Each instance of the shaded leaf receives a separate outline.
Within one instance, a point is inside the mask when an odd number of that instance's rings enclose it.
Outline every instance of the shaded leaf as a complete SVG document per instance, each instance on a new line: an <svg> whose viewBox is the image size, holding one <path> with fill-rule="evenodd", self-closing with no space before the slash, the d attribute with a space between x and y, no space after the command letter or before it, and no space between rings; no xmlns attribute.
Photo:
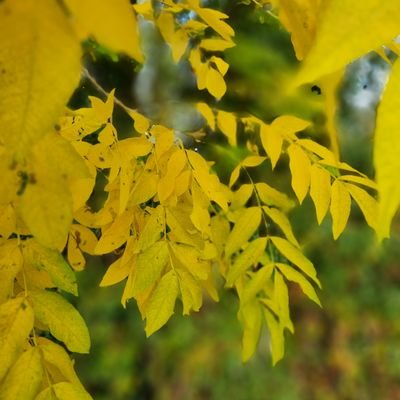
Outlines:
<svg viewBox="0 0 400 400"><path fill-rule="evenodd" d="M32 305L36 318L43 324L49 327L50 333L57 339L63 342L70 351L80 353L88 353L90 346L90 339L88 329L83 319L79 313L70 303L57 293L43 290L41 291L33 291L29 293L29 300Z"/></svg>

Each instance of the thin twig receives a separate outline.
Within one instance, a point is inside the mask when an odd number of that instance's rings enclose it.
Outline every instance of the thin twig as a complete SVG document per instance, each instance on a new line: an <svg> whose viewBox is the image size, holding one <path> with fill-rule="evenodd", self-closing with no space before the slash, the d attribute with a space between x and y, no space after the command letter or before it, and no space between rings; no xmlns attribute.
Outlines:
<svg viewBox="0 0 400 400"><path fill-rule="evenodd" d="M87 69L88 68L82 68L83 74L93 85L93 86L107 98L108 98L109 94L97 81L90 73ZM114 96L114 102L119 106L126 112L129 114L136 111L136 110L133 109L125 105L121 100Z"/></svg>

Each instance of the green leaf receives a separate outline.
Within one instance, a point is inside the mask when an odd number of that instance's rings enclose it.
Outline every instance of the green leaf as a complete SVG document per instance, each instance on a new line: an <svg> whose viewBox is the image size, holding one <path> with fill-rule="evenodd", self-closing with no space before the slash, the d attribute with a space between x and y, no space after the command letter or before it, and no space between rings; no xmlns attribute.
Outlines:
<svg viewBox="0 0 400 400"><path fill-rule="evenodd" d="M43 324L48 327L51 334L57 339L65 343L66 347L72 352L83 353L88 353L90 346L90 339L88 329L83 319L79 313L70 303L57 293L43 290L41 291L33 291L29 293L29 301L31 302L36 318Z"/></svg>
<svg viewBox="0 0 400 400"><path fill-rule="evenodd" d="M47 248L41 245L34 240L29 240L24 242L23 251L25 262L29 262L31 265L39 270L44 270L49 274L52 281L56 287L74 295L78 295L78 291L75 273L64 259L60 252L56 250Z"/></svg>

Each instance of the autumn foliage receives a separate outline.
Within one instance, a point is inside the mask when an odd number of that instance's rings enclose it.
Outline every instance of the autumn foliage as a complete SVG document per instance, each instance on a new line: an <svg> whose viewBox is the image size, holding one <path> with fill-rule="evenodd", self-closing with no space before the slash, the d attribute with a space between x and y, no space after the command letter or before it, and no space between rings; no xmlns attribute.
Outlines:
<svg viewBox="0 0 400 400"><path fill-rule="evenodd" d="M287 213L310 196L315 206L317 224L330 213L334 240L345 230L353 202L358 206L379 240L389 237L390 225L400 200L400 187L398 180L400 142L397 138L400 78L400 64L395 62L378 112L374 151L376 182L341 160L334 122L334 94L346 65L373 49L388 61L388 48L394 55L400 51L394 39L399 32L400 9L396 2L305 0L247 1L249 7L266 7L291 35L297 59L302 60L298 73L288 82L287 93L306 83L317 83L326 95L327 130L331 147L324 147L308 135L311 123L293 115L282 115L271 121L262 121L257 116L223 110L215 106L227 91L225 50L234 46L235 32L229 24L229 16L196 0L142 1L132 5L128 0L39 0L4 0L0 2L0 340L0 399L90 399L75 373L70 353L89 353L90 335L83 319L64 294L78 295L75 273L85 268L85 255L115 255L99 286L125 282L120 303L135 301L145 322L148 336L160 329L174 313L176 302L181 302L184 315L201 310L204 295L218 302L218 291L233 287L241 304L237 316L243 329L242 358L246 362L256 351L261 329L265 325L269 332L273 364L284 356L284 331L294 332L289 305L289 285L297 284L308 298L320 306L317 289L321 287L314 264L305 256L292 228ZM131 108L100 88L98 97L90 97L91 108L67 109L67 104L85 71L81 61L87 40L94 40L116 55L125 54L139 66L146 62L139 28L143 21L153 24L168 45L174 62L189 62L198 90L207 92L216 102L195 101L192 105L204 123L197 132L183 132L194 140L206 140L210 131L224 138L228 146L237 147L239 131L247 150L224 184L213 170L213 160L207 160L169 126L153 120L141 110ZM279 161L290 171L293 193L282 193L265 180L255 180L251 170L269 162L273 170ZM118 105L129 117L135 133L122 139L113 123L113 111ZM99 175L106 177L105 200L100 209L94 211L88 204Z"/></svg>

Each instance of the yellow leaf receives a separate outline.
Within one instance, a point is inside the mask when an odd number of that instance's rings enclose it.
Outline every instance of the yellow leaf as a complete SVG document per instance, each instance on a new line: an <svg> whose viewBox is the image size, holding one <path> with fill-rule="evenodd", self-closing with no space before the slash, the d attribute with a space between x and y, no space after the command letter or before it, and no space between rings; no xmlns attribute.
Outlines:
<svg viewBox="0 0 400 400"><path fill-rule="evenodd" d="M149 119L144 116L135 110L130 110L129 114L130 116L134 121L134 127L136 131L142 134L146 133L149 129L151 124Z"/></svg>
<svg viewBox="0 0 400 400"><path fill-rule="evenodd" d="M179 292L178 281L175 271L171 270L165 274L157 285L148 301L148 304L146 308L146 335L149 336L162 327L169 319L172 315L174 311L175 302Z"/></svg>
<svg viewBox="0 0 400 400"><path fill-rule="evenodd" d="M184 193L188 191L192 179L191 171L189 170L185 170L176 178L175 182L174 195L179 196L183 195Z"/></svg>
<svg viewBox="0 0 400 400"><path fill-rule="evenodd" d="M138 237L137 248L138 251L144 251L160 239L165 229L165 225L164 210L162 206L159 206L154 209L150 209L151 215L144 221L146 221L144 226Z"/></svg>
<svg viewBox="0 0 400 400"><path fill-rule="evenodd" d="M23 353L12 367L0 387L0 393L1 399L8 400L34 400L39 390L42 379L43 371L40 352L38 348L31 347Z"/></svg>
<svg viewBox="0 0 400 400"><path fill-rule="evenodd" d="M331 178L329 173L326 169L322 168L317 164L313 164L310 171L311 175L310 195L314 203L316 211L317 219L318 223L321 224L329 208L331 197L331 184L330 186Z"/></svg>
<svg viewBox="0 0 400 400"><path fill-rule="evenodd" d="M212 38L207 38L209 39L204 39L201 41L199 46L203 49L209 51L223 51L227 49L235 46L235 43L231 41L227 41L222 39Z"/></svg>
<svg viewBox="0 0 400 400"><path fill-rule="evenodd" d="M189 0L189 4L193 9L204 21L207 24L219 34L224 39L231 42L231 37L235 34L234 30L225 22L222 20L228 18L228 15L216 10L208 8L200 8L198 0Z"/></svg>
<svg viewBox="0 0 400 400"><path fill-rule="evenodd" d="M351 200L349 192L346 187L344 183L336 179L332 185L331 192L331 200L330 211L332 218L333 223L332 228L333 236L335 240L338 238L345 228L350 214L351 206Z"/></svg>
<svg viewBox="0 0 400 400"><path fill-rule="evenodd" d="M229 64L221 58L219 57L213 56L210 58L210 62L214 63L221 74L223 76L225 76L229 68Z"/></svg>
<svg viewBox="0 0 400 400"><path fill-rule="evenodd" d="M296 54L297 59L302 60L308 52L312 44L314 39L321 0L279 0L279 17L285 27L291 34L291 38Z"/></svg>
<svg viewBox="0 0 400 400"><path fill-rule="evenodd" d="M251 184L242 184L238 189L238 190L232 193L231 203L230 207L233 211L244 207L252 195L253 194L254 186Z"/></svg>
<svg viewBox="0 0 400 400"><path fill-rule="evenodd" d="M133 294L134 296L152 287L160 277L169 259L169 251L167 242L164 239L155 243L143 252L138 254L135 265L135 276L133 290Z"/></svg>
<svg viewBox="0 0 400 400"><path fill-rule="evenodd" d="M292 187L300 203L301 204L308 192L310 185L310 173L311 163L307 154L298 146L293 144L288 147L288 153L290 161L290 169L292 176Z"/></svg>
<svg viewBox="0 0 400 400"><path fill-rule="evenodd" d="M9 204L4 207L0 207L0 236L5 239L8 239L11 235L12 233L16 231L16 216L15 211L12 205L10 204Z"/></svg>
<svg viewBox="0 0 400 400"><path fill-rule="evenodd" d="M275 206L287 211L294 207L294 202L290 199L289 199L287 195L279 191L274 188L263 182L261 183L256 183L256 187L257 193L263 203L270 206Z"/></svg>
<svg viewBox="0 0 400 400"><path fill-rule="evenodd" d="M199 90L202 90L206 88L207 84L208 67L208 63L204 62L202 62L202 56L198 48L194 48L191 52L189 58L189 60L196 76L197 80L197 86Z"/></svg>
<svg viewBox="0 0 400 400"><path fill-rule="evenodd" d="M210 272L210 265L209 261L204 259L200 251L194 247L177 243L169 242L170 246L173 251L175 258L182 266L184 268L190 272L197 280L206 281L209 276Z"/></svg>
<svg viewBox="0 0 400 400"><path fill-rule="evenodd" d="M108 253L116 249L126 242L128 238L130 233L130 229L133 217L133 213L132 210L127 210L116 218L114 222L106 229L103 232L96 246L95 250L95 254L103 254Z"/></svg>
<svg viewBox="0 0 400 400"><path fill-rule="evenodd" d="M66 4L74 16L73 20L77 31L81 39L85 39L89 36L94 36L97 41L107 47L117 52L124 52L138 61L142 63L143 59L140 48L136 18L133 9L128 0L104 0L100 2L93 0L66 0Z"/></svg>
<svg viewBox="0 0 400 400"><path fill-rule="evenodd" d="M169 159L167 164L166 173L158 182L158 195L161 203L165 202L168 198L173 192L175 187L174 182L178 175L182 172L185 167L187 163L187 159L185 151L179 149L172 154Z"/></svg>
<svg viewBox="0 0 400 400"><path fill-rule="evenodd" d="M245 303L254 299L257 294L261 291L267 288L267 283L270 279L272 275L274 268L274 264L270 263L265 265L257 271L252 274L250 279L244 287L240 300L241 300L241 304L245 304Z"/></svg>
<svg viewBox="0 0 400 400"><path fill-rule="evenodd" d="M23 248L24 262L29 264L36 269L46 271L49 275L52 281L56 287L69 293L76 295L78 295L78 291L75 274L71 268L66 262L60 252L56 250L47 248L41 245L33 239L24 241Z"/></svg>
<svg viewBox="0 0 400 400"><path fill-rule="evenodd" d="M200 113L206 121L210 128L214 131L215 129L215 116L213 110L209 107L208 103L200 102L196 104L196 108Z"/></svg>
<svg viewBox="0 0 400 400"><path fill-rule="evenodd" d="M320 77L336 71L368 52L373 50L390 41L399 34L400 9L397 3L389 1L384 3L378 0L366 0L362 2L356 2L349 0L325 2L318 17L318 27L313 44L305 60L297 80L298 84L313 81Z"/></svg>
<svg viewBox="0 0 400 400"><path fill-rule="evenodd" d="M261 221L261 209L258 207L250 207L244 209L240 214L238 219L236 220L235 225L232 231L226 240L225 251L225 255L227 258L240 249L249 239L254 233L258 227Z"/></svg>
<svg viewBox="0 0 400 400"><path fill-rule="evenodd" d="M271 126L273 130L274 130L282 136L287 137L291 139L296 139L295 133L299 132L304 130L312 124L308 121L289 115L278 116L272 123Z"/></svg>
<svg viewBox="0 0 400 400"><path fill-rule="evenodd" d="M130 298L131 299L133 296L133 289L134 275L134 271L132 267L129 272L127 281L125 285L123 293L121 299L121 303L124 308L126 308L126 304ZM136 297L138 307L142 317L142 319L144 318L143 307L143 303L142 305ZM144 304L147 299L145 297ZM148 294L147 292L146 295Z"/></svg>
<svg viewBox="0 0 400 400"><path fill-rule="evenodd" d="M248 243L243 252L238 255L231 266L226 277L226 285L229 287L233 286L236 280L252 266L258 263L261 257L265 250L267 243L267 238L258 238Z"/></svg>
<svg viewBox="0 0 400 400"><path fill-rule="evenodd" d="M270 345L273 365L275 365L278 361L282 359L284 355L284 342L283 327L279 324L274 315L269 309L265 308L263 310L265 319L269 330L270 336Z"/></svg>
<svg viewBox="0 0 400 400"><path fill-rule="evenodd" d="M36 319L49 328L50 333L57 339L63 342L70 351L80 353L88 353L90 346L90 339L88 329L83 319L77 310L67 301L57 293L43 290L41 291L33 291L29 293L29 300L32 305Z"/></svg>
<svg viewBox="0 0 400 400"><path fill-rule="evenodd" d="M295 246L299 247L299 244L293 233L291 225L288 219L285 214L278 209L274 208L270 208L266 206L263 206L263 210L268 216L281 230L289 241Z"/></svg>
<svg viewBox="0 0 400 400"><path fill-rule="evenodd" d="M118 149L124 159L130 160L134 157L139 158L137 157L142 157L148 155L151 151L153 146L151 142L144 135L139 137L133 137L121 140L118 141Z"/></svg>
<svg viewBox="0 0 400 400"><path fill-rule="evenodd" d="M0 64L4 73L0 74L0 109L3 110L0 125L0 134L1 142L15 151L21 156L29 152L32 144L54 127L63 111L64 107L78 84L80 75L80 43L73 33L66 15L57 2L50 0L37 1L29 0L18 2L8 0L2 2L0 6L0 34L2 41L0 52Z"/></svg>
<svg viewBox="0 0 400 400"><path fill-rule="evenodd" d="M294 327L292 322L290 318L289 301L289 295L287 286L282 275L279 271L275 270L274 277L274 288L273 299L277 306L278 311L279 321L283 328L287 328L291 333L294 333Z"/></svg>
<svg viewBox="0 0 400 400"><path fill-rule="evenodd" d="M167 12L162 12L160 16L157 20L157 25L165 41L171 46L172 54L173 59L176 63L180 61L183 55L184 55L189 43L189 37L187 33L182 29L175 30L175 23L173 15Z"/></svg>
<svg viewBox="0 0 400 400"><path fill-rule="evenodd" d="M202 233L209 233L210 215L208 210L210 203L208 199L200 188L196 183L197 182L192 182L191 191L192 195L193 207L192 211L190 215L190 219L195 227Z"/></svg>
<svg viewBox="0 0 400 400"><path fill-rule="evenodd" d="M62 182L50 180L39 183L28 184L19 206L19 212L26 225L38 241L45 246L50 248L63 249L66 243L68 232L72 222L72 202L70 193Z"/></svg>
<svg viewBox="0 0 400 400"><path fill-rule="evenodd" d="M235 114L223 111L218 111L217 118L217 123L218 127L223 134L227 137L228 143L232 146L236 146L237 142L236 134L237 130L237 124Z"/></svg>
<svg viewBox="0 0 400 400"><path fill-rule="evenodd" d="M228 206L229 196L229 190L224 186L220 182L217 175L209 173L209 166L204 158L199 154L190 150L186 151L189 161L193 170L193 175L195 179L201 188L210 200L215 201L223 210L227 210Z"/></svg>
<svg viewBox="0 0 400 400"><path fill-rule="evenodd" d="M104 287L113 285L120 282L128 277L132 266L128 263L122 263L122 259L120 258L111 264L108 268L99 285L100 287Z"/></svg>
<svg viewBox="0 0 400 400"><path fill-rule="evenodd" d="M166 221L170 231L168 235L169 238L173 238L173 240L177 242L194 246L195 244L193 236L190 230L190 217L186 214L182 214L176 209L166 209Z"/></svg>
<svg viewBox="0 0 400 400"><path fill-rule="evenodd" d="M313 153L319 157L325 162L328 162L337 167L341 164L337 162L335 157L331 150L319 144L313 140L307 139L299 139L297 142L301 147Z"/></svg>
<svg viewBox="0 0 400 400"><path fill-rule="evenodd" d="M220 256L222 253L226 242L225 238L227 238L230 233L230 228L229 223L225 217L219 214L211 218L210 225L212 241L215 245Z"/></svg>
<svg viewBox="0 0 400 400"><path fill-rule="evenodd" d="M81 387L73 383L65 382L60 382L50 386L42 391L34 400L93 400L91 396Z"/></svg>
<svg viewBox="0 0 400 400"><path fill-rule="evenodd" d="M248 361L254 353L257 347L259 341L262 325L262 314L260 305L257 299L253 301L241 305L238 314L238 318L241 324L243 329L242 344L242 355L241 353L242 361L244 362Z"/></svg>
<svg viewBox="0 0 400 400"><path fill-rule="evenodd" d="M0 181L0 204L3 206L9 205L21 192L21 177L19 176L19 172L15 167L15 156L10 152L3 151L1 155L0 160L0 173L2 177Z"/></svg>
<svg viewBox="0 0 400 400"><path fill-rule="evenodd" d="M336 121L338 104L338 94L345 72L345 68L341 68L341 69L324 77L320 82L321 87L322 87L325 110L326 121L325 126L329 137L330 147L337 161L340 157L339 144L339 134Z"/></svg>
<svg viewBox="0 0 400 400"><path fill-rule="evenodd" d="M394 64L380 105L378 110L374 143L374 164L376 171L376 177L379 197L378 210L377 236L381 240L390 236L390 227L394 216L400 204L400 187L398 179L398 175L400 168L400 138L396 133L399 127L399 114L400 100L398 95L400 88L400 62L398 59Z"/></svg>
<svg viewBox="0 0 400 400"><path fill-rule="evenodd" d="M142 172L137 174L138 178L135 185L133 186L130 201L134 204L139 204L144 203L154 197L157 192L157 187L159 178L157 173L153 170L149 170L145 167Z"/></svg>
<svg viewBox="0 0 400 400"><path fill-rule="evenodd" d="M155 149L156 156L159 160L163 154L164 154L174 146L174 131L165 127L161 125L153 125L151 129L151 133L155 140Z"/></svg>
<svg viewBox="0 0 400 400"><path fill-rule="evenodd" d="M261 165L266 159L266 157L258 156L249 156L247 157L241 161L241 165L242 165L245 167L255 167Z"/></svg>
<svg viewBox="0 0 400 400"><path fill-rule="evenodd" d="M321 307L321 304L315 290L308 280L299 272L292 267L288 265L280 263L276 263L276 265L280 271L285 277L288 281L296 282L301 288L303 292L308 298L312 300Z"/></svg>
<svg viewBox="0 0 400 400"><path fill-rule="evenodd" d="M116 141L117 136L117 132L113 125L111 123L107 123L106 125L101 131L98 136L98 140L99 142L104 144L110 146Z"/></svg>
<svg viewBox="0 0 400 400"><path fill-rule="evenodd" d="M64 248L72 221L72 199L69 187L69 182L74 179L87 178L88 171L83 160L69 142L57 134L48 134L34 146L28 165L29 169L28 181L18 208L19 213L27 227L40 243L46 247L60 249Z"/></svg>
<svg viewBox="0 0 400 400"><path fill-rule="evenodd" d="M93 233L87 228L80 225L73 225L70 232L68 240L67 249L67 257L68 261L73 269L77 271L83 270L86 264L85 258L82 252L85 247L86 247L83 243L87 242L85 241L83 234L81 238L81 232L85 232L88 238L94 241L93 242L90 247L89 254L93 254L95 246L97 245L97 239Z"/></svg>
<svg viewBox="0 0 400 400"><path fill-rule="evenodd" d="M374 190L377 190L377 185L375 182L368 178L363 176L353 175L342 175L338 178L342 181L360 184Z"/></svg>
<svg viewBox="0 0 400 400"><path fill-rule="evenodd" d="M21 269L23 264L23 259L22 255L17 239L11 239L4 242L0 244L0 304L7 300L8 298L12 296L14 289L14 281L17 275Z"/></svg>
<svg viewBox="0 0 400 400"><path fill-rule="evenodd" d="M376 200L364 190L352 184L344 183L351 196L359 206L368 224L372 229L376 230L378 226L377 223L377 213L378 209Z"/></svg>
<svg viewBox="0 0 400 400"><path fill-rule="evenodd" d="M176 268L176 272L178 277L179 283L179 288L181 293L181 297L183 306L183 315L189 315L191 310L199 311L202 305L202 289L199 283L191 273L185 268Z"/></svg>
<svg viewBox="0 0 400 400"><path fill-rule="evenodd" d="M226 84L223 77L219 71L208 65L208 69L206 77L206 87L209 93L218 100L222 98L225 93L227 89Z"/></svg>
<svg viewBox="0 0 400 400"><path fill-rule="evenodd" d="M241 169L241 165L239 163L233 170L230 176L229 182L229 186L230 188L236 183L239 178Z"/></svg>
<svg viewBox="0 0 400 400"><path fill-rule="evenodd" d="M316 271L313 264L311 262L298 248L294 246L288 241L280 237L272 236L271 239L273 243L281 254L308 276L320 287L320 283L317 277Z"/></svg>
<svg viewBox="0 0 400 400"><path fill-rule="evenodd" d="M8 369L14 362L22 350L33 327L34 317L32 309L24 298L19 297L15 299L11 299L0 305L0 379L2 379L6 373Z"/></svg>
<svg viewBox="0 0 400 400"><path fill-rule="evenodd" d="M281 154L283 141L283 137L270 125L262 124L260 127L260 136L263 147L265 151L270 158L272 167L274 169L278 160L279 160Z"/></svg>
<svg viewBox="0 0 400 400"><path fill-rule="evenodd" d="M50 340L43 337L38 337L36 340L44 361L49 364L55 367L58 371L66 380L79 386L82 386L79 379L74 371L73 362L65 349L61 346L57 344Z"/></svg>

